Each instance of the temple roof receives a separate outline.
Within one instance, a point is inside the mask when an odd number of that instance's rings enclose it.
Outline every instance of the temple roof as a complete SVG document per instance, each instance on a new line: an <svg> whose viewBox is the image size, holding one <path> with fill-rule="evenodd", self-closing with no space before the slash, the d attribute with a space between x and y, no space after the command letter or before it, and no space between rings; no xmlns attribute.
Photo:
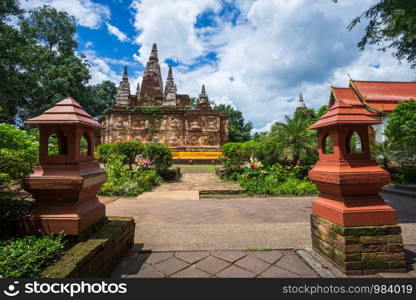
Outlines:
<svg viewBox="0 0 416 300"><path fill-rule="evenodd" d="M36 125L43 124L73 124L82 125L99 129L105 128L97 122L96 122L73 98L69 97L55 104L55 106L47 110L42 114L36 117L27 120L23 123L28 124Z"/></svg>
<svg viewBox="0 0 416 300"><path fill-rule="evenodd" d="M307 129L316 129L329 126L336 125L359 124L373 125L382 123L382 121L370 117L364 114L362 109L358 109L347 103L341 100L339 100L332 106L328 110L319 120Z"/></svg>
<svg viewBox="0 0 416 300"><path fill-rule="evenodd" d="M365 81L351 80L350 85L358 95L362 99L372 108L381 111L392 111L400 101L408 101L412 98L416 99L416 82L399 82L377 81Z"/></svg>
<svg viewBox="0 0 416 300"><path fill-rule="evenodd" d="M373 101L407 101L411 98L416 98L416 82L398 82L376 81L362 81L352 80L352 84L353 84L358 92L368 100Z"/></svg>
<svg viewBox="0 0 416 300"><path fill-rule="evenodd" d="M363 114L371 116L376 116L377 114L368 110L364 104L358 97L353 88L335 87L331 87L331 91L335 101L343 101L344 103L352 105L355 109L360 109Z"/></svg>

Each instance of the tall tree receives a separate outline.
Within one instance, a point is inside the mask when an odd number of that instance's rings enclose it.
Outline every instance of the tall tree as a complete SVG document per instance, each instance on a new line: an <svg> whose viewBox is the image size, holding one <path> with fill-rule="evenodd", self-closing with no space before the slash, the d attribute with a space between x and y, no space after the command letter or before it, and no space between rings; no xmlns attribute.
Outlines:
<svg viewBox="0 0 416 300"><path fill-rule="evenodd" d="M24 119L29 118L39 114L52 106L58 101L69 96L79 100L85 92L85 87L90 77L87 63L83 57L77 57L75 53L75 48L77 44L75 40L75 19L64 12L57 11L56 9L48 6L44 6L29 12L28 16L21 20L20 25L20 29L27 41L23 59L23 66L28 77L28 81L22 89L22 95L23 101L22 106L19 110L19 118Z"/></svg>
<svg viewBox="0 0 416 300"><path fill-rule="evenodd" d="M412 100L408 102L400 102L389 116L389 121L386 128L384 133L395 146L400 148L408 153L408 158L415 163L416 161L416 101Z"/></svg>
<svg viewBox="0 0 416 300"><path fill-rule="evenodd" d="M246 123L242 114L242 112L235 109L230 105L219 104L221 105L215 105L214 108L219 111L227 113L229 120L229 142L241 142L248 141L251 137L251 130L253 129L253 125L250 121Z"/></svg>
<svg viewBox="0 0 416 300"><path fill-rule="evenodd" d="M411 63L412 67L416 68L416 6L414 0L381 0L367 10L360 16L355 18L350 24L348 28L350 30L360 23L363 18L367 19L369 22L366 28L365 33L358 45L362 51L368 45L376 45L380 51L386 51L389 47L394 50L393 54L398 60L405 59Z"/></svg>
<svg viewBox="0 0 416 300"><path fill-rule="evenodd" d="M85 94L79 100L81 105L86 108L86 111L94 117L99 118L103 113L107 109L114 105L117 91L117 87L113 82L109 81L103 81L102 83L94 85L87 86Z"/></svg>
<svg viewBox="0 0 416 300"><path fill-rule="evenodd" d="M0 116L0 122L13 123L20 104L20 100L21 88L15 83L20 82L25 82L27 77L25 73L21 72L22 66L22 51L26 46L26 42L20 31L10 25L11 18L17 18L22 16L22 12L19 8L17 0L5 0L0 2L0 88L0 105L2 108L2 113Z"/></svg>

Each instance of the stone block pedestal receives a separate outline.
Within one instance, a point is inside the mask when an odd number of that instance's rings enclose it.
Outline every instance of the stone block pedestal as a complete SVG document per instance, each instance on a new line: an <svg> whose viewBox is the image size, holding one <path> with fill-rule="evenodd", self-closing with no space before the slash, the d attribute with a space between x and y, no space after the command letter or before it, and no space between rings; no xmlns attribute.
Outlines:
<svg viewBox="0 0 416 300"><path fill-rule="evenodd" d="M314 250L317 251L329 259L342 271L348 275L361 275L378 273L383 272L406 272L405 255L403 249L403 243L400 225L356 226L342 226L320 217L312 214L311 217L312 241Z"/></svg>

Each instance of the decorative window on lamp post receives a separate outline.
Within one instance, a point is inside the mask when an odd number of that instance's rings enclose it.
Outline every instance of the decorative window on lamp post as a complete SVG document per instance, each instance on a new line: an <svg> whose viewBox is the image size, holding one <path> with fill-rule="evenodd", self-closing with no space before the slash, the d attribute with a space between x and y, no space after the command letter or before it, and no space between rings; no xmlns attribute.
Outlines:
<svg viewBox="0 0 416 300"><path fill-rule="evenodd" d="M377 273L384 270L395 271L405 271L405 266L401 230L397 223L396 210L387 205L379 195L380 189L390 181L390 174L371 159L368 130L370 125L381 124L379 120L367 116L360 110L339 100L316 123L308 128L318 130L318 140L319 160L313 169L309 171L309 177L317 186L320 192L319 197L313 201L311 221L313 248L329 258L344 272L350 274L358 274Z"/></svg>
<svg viewBox="0 0 416 300"><path fill-rule="evenodd" d="M34 196L35 203L22 225L23 231L27 233L35 233L39 231L46 233L58 233L62 231L67 234L78 234L93 224L105 218L105 207L97 198L98 191L107 178L105 173L94 159L94 141L95 131L102 129L101 125L97 122L72 98L66 98L39 116L26 121L25 124L29 124L39 126L39 166L35 167L33 172L23 183L24 188Z"/></svg>

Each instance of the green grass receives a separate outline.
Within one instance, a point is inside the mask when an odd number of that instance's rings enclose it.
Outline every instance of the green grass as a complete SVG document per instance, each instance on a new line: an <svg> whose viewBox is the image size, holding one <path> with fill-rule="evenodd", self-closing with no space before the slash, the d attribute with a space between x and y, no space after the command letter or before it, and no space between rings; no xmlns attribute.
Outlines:
<svg viewBox="0 0 416 300"><path fill-rule="evenodd" d="M266 247L262 247L260 248L247 248L248 251L270 251L273 249L271 248Z"/></svg>
<svg viewBox="0 0 416 300"><path fill-rule="evenodd" d="M217 168L221 166L219 165L178 165L180 164L174 166L180 167L181 171L181 173L215 173L215 168Z"/></svg>

